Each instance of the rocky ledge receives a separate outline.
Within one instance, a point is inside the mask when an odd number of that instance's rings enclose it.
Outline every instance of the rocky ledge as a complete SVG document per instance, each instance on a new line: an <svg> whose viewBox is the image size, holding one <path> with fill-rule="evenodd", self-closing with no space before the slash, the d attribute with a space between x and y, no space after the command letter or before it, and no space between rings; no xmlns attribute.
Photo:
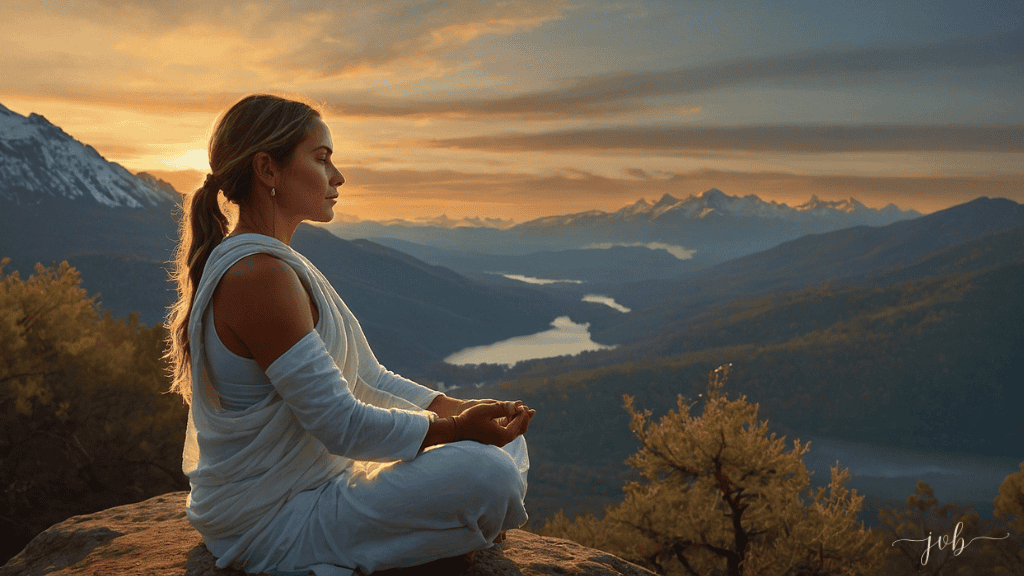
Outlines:
<svg viewBox="0 0 1024 576"><path fill-rule="evenodd" d="M214 558L184 515L185 491L155 497L140 503L112 508L93 514L73 517L53 526L33 539L24 550L0 569L0 576L84 575L227 576L244 576L243 571L216 569ZM466 576L558 575L562 576L607 575L650 576L651 572L612 555L565 540L538 536L521 530L511 530L505 543L475 554L471 568L461 573ZM441 574L453 571L451 567L435 563L422 567L386 571L377 574L413 576Z"/></svg>

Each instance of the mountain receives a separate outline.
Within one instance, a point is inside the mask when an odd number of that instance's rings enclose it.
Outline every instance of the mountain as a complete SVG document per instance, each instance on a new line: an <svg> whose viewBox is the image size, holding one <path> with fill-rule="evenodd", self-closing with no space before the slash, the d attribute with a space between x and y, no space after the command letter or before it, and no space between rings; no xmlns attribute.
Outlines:
<svg viewBox="0 0 1024 576"><path fill-rule="evenodd" d="M655 419L675 405L680 394L699 407L709 371L728 362L734 367L725 391L732 399L742 395L759 404L758 418L787 439L832 438L858 443L873 457L900 449L949 454L951 462L969 454L1010 459L1008 474L1021 459L1024 424L1018 414L1024 395L1019 379L1024 367L1024 300L1024 225L1018 223L1021 205L984 199L935 216L915 231L928 234L959 222L970 238L919 256L882 257L850 274L826 275L799 285L762 290L755 278L766 269L751 270L747 278L732 270L739 285L709 283L702 304L684 290L658 305L609 318L622 321L611 330L592 331L595 341L623 343L619 348L567 358L534 361L513 367L488 393L501 398L520 399L547 417L531 422L531 484L539 520L561 508L570 516L588 511L599 514L605 505L621 499L621 485L636 475L621 462L638 447L622 404L624 395L635 397L637 408L653 410ZM925 479L939 490L968 490L985 496L956 500L963 505L989 507L998 483L979 485L973 474L928 476L913 471L899 478L855 473L848 486L874 500L913 493L915 481ZM842 233L817 237L819 262L837 262L848 254ZM866 227L862 245L883 246L900 231ZM986 219L1002 211L1011 213L1002 221L1011 227L986 233ZM846 451L825 461L850 467L854 455ZM810 455L822 460L818 441L813 443ZM575 487L586 486L587 499L577 498ZM826 465L815 484L827 483ZM708 300L716 286L727 293Z"/></svg>
<svg viewBox="0 0 1024 576"><path fill-rule="evenodd" d="M476 278L505 274L510 274L541 279L567 280L580 291L591 291L603 283L619 284L627 280L641 280L675 278L695 268L694 262L671 254L666 249L652 249L646 246L623 246L593 247L552 251L541 251L523 255L484 254L479 252L432 247L392 238L376 238L373 242L416 257L421 260L449 268L459 273Z"/></svg>
<svg viewBox="0 0 1024 576"><path fill-rule="evenodd" d="M765 202L753 194L744 197L730 196L720 190L712 188L698 196L691 196L681 200L666 194L653 205L644 199L614 212L591 211L561 216L552 216L536 219L516 226L521 230L538 230L554 227L591 227L603 224L622 222L638 222L676 224L687 221L719 217L787 220L793 222L829 222L838 227L857 224L876 225L896 220L921 216L916 210L903 211L891 203L883 209L872 209L852 198L846 200L827 202L813 196L807 203L793 207L775 202Z"/></svg>
<svg viewBox="0 0 1024 576"><path fill-rule="evenodd" d="M66 259L80 271L83 287L91 294L99 292L102 307L121 317L138 311L142 322L151 326L161 322L175 294L166 273L176 242L180 195L168 184L148 174L133 175L36 114L25 117L0 106L0 257L12 258L3 271L31 274L37 262L49 265ZM475 281L373 243L345 241L317 227L301 225L291 243L321 269L359 319L379 359L394 370L419 371L458 350L546 329L553 318L564 312L559 302L527 286L503 286Z"/></svg>
<svg viewBox="0 0 1024 576"><path fill-rule="evenodd" d="M620 318L610 317L616 324L595 321L591 332L596 341L622 343L638 341L653 333L684 325L718 303L784 293L826 283L836 286L865 284L891 284L922 278L927 267L919 263L930 255L958 245L966 245L995 233L1021 229L1024 225L1024 206L1007 199L979 199L911 220L901 221L882 227L863 226L803 237L766 250L702 269L700 273L677 279L628 283L607 294L635 312Z"/></svg>
<svg viewBox="0 0 1024 576"><path fill-rule="evenodd" d="M104 206L132 208L153 207L177 200L177 194L166 184L152 177L138 178L119 165L107 161L93 148L74 139L40 115L32 114L26 118L0 105L0 183L0 199L23 206L37 205L48 199L91 199Z"/></svg>
<svg viewBox="0 0 1024 576"><path fill-rule="evenodd" d="M715 264L760 251L803 236L857 226L879 226L919 216L916 211L904 211L891 204L881 209L869 208L854 199L828 202L812 197L807 203L792 207L774 202L766 202L753 195L742 197L729 196L716 188L681 200L667 194L653 204L643 199L612 213L596 210L539 218L504 229L493 227L415 225L405 222L337 222L328 228L344 239L364 238L410 252L432 263L453 267L465 273L483 274L494 268L485 264L488 256L529 256L540 253L621 246L646 246L652 250L668 249L687 254L687 270ZM620 264L605 264L607 276L629 277L629 260ZM524 267L507 272L528 275L532 272Z"/></svg>
<svg viewBox="0 0 1024 576"><path fill-rule="evenodd" d="M443 214L435 217L423 217L412 220L394 219L379 222L379 224L386 226L433 227L448 229L457 228L485 228L506 229L516 225L513 220L485 217L466 217L454 219ZM364 221L356 217L349 217L342 221L354 223Z"/></svg>

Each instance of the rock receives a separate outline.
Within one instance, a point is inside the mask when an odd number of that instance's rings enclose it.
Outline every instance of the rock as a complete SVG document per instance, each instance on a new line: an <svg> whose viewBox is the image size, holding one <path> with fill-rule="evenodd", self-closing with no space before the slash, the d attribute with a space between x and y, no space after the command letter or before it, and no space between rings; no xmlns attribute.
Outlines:
<svg viewBox="0 0 1024 576"><path fill-rule="evenodd" d="M245 576L242 571L215 568L215 559L185 517L184 508L187 492L175 492L152 498L143 502L112 508L93 514L73 517L53 526L33 539L24 550L0 569L0 576L130 575L179 576ZM504 543L476 553L465 576L574 575L610 575L649 576L651 572L604 552L584 547L570 541L539 536L520 530L511 530ZM419 567L378 572L377 576L421 576L457 572L463 565L442 561Z"/></svg>

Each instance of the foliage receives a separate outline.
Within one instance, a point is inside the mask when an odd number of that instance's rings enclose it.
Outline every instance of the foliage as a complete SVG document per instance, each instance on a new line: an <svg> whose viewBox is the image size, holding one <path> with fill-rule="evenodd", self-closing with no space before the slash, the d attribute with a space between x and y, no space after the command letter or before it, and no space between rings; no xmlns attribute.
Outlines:
<svg viewBox="0 0 1024 576"><path fill-rule="evenodd" d="M188 488L180 469L181 442L184 435L185 409L177 398L162 393L167 389L166 366L161 358L164 335L162 327L147 328L139 324L137 316L119 320L98 311L93 298L80 287L78 272L65 262L49 269L37 264L36 273L23 281L17 273L3 274L4 260L0 265L0 441L0 526L8 536L0 553L13 556L34 534L67 517L135 501L164 492Z"/></svg>
<svg viewBox="0 0 1024 576"><path fill-rule="evenodd" d="M1003 576L1024 575L1024 543L1019 524L1014 521L1021 512L1014 512L1014 502L1024 502L1021 481L1024 477L1024 472L1008 476L1002 483L999 496L995 501L995 520L984 522L976 511L965 511L953 502L940 505L930 484L919 480L915 493L907 497L905 509L891 504L879 510L879 528L890 543L890 551L882 574L886 576L921 575L931 576L954 575L998 575Z"/></svg>
<svg viewBox="0 0 1024 576"><path fill-rule="evenodd" d="M997 537L1009 533L1009 537L1003 540L994 540L986 543L985 552L999 558L999 567L992 572L1001 576L1009 575L1024 576L1024 461L1020 465L1020 471L1010 475L1001 483L998 495L995 500L994 516L1006 521L1005 529L1000 535L1000 529L995 531Z"/></svg>
<svg viewBox="0 0 1024 576"><path fill-rule="evenodd" d="M730 401L722 391L728 372L727 365L712 372L701 416L691 416L692 404L679 395L676 409L653 424L650 411L635 412L632 398L626 397L626 408L632 419L630 427L642 448L627 461L643 475L643 480L626 483L623 503L607 509L603 520L587 515L570 522L559 514L541 530L545 534L574 538L584 544L602 548L665 573L741 575L873 574L881 565L885 552L882 542L857 519L863 498L843 488L850 474L834 466L829 487L809 490L809 476L802 459L809 446L796 440L788 453L783 439L769 433L767 423L757 419L758 405L748 403L745 397Z"/></svg>
<svg viewBox="0 0 1024 576"><path fill-rule="evenodd" d="M979 553L980 545L974 547L966 546L959 551L953 546L942 546L956 534L966 542L982 533L979 515L975 512L964 512L954 504L948 503L940 506L932 488L926 482L918 481L916 493L907 498L907 508L886 507L879 511L879 521L881 530L885 531L891 542L886 568L886 574L917 574L928 575L955 574L960 569L966 570L978 567L982 562Z"/></svg>

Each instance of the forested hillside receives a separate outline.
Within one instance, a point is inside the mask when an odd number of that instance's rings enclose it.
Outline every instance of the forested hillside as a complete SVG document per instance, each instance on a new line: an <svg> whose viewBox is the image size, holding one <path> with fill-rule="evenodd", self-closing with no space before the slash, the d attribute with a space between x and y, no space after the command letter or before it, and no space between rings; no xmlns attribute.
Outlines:
<svg viewBox="0 0 1024 576"><path fill-rule="evenodd" d="M658 412L672 407L678 394L696 397L709 370L726 363L734 364L733 389L760 404L762 414L780 434L812 433L888 446L1016 457L1024 453L1024 423L1017 414L1024 398L1019 376L1024 372L1023 335L1024 318L1024 230L1014 230L944 250L905 268L890 270L870 284L838 286L824 284L787 293L719 303L676 323L666 323L646 340L616 350L524 364L510 372L500 387L504 396L521 398L541 414L531 425L532 449L536 457L531 484L544 486L535 502L540 516L557 510L557 504L587 485L596 494L614 495L629 471L621 463L635 448L621 404L623 394L635 395L637 405Z"/></svg>

